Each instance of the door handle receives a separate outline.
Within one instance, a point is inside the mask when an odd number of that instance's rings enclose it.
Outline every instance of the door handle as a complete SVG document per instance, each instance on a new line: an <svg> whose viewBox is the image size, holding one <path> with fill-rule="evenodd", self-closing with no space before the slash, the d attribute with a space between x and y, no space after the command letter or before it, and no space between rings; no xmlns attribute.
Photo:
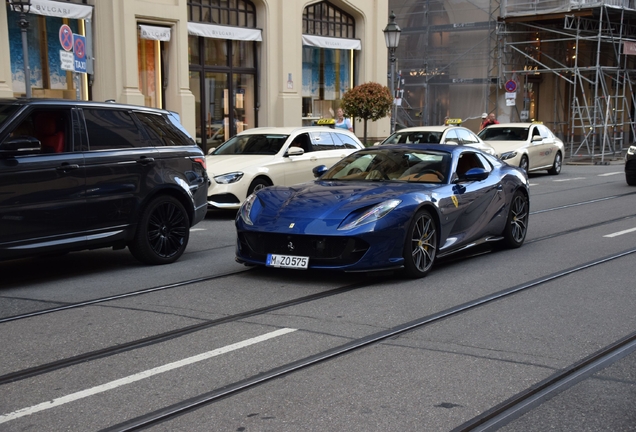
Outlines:
<svg viewBox="0 0 636 432"><path fill-rule="evenodd" d="M65 172L77 169L78 169L81 167L77 164L73 164L63 163L62 165L56 168L56 170Z"/></svg>
<svg viewBox="0 0 636 432"><path fill-rule="evenodd" d="M148 165L154 163L155 159L151 157L147 157L143 156L135 162L144 165Z"/></svg>

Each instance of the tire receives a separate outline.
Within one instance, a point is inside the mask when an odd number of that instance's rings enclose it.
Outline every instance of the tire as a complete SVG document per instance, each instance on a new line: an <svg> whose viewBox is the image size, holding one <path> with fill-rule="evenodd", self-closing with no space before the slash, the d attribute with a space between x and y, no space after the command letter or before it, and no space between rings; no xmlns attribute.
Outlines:
<svg viewBox="0 0 636 432"><path fill-rule="evenodd" d="M527 156L525 155L523 155L520 160L519 167L521 169L525 172L528 173L529 165L529 161Z"/></svg>
<svg viewBox="0 0 636 432"><path fill-rule="evenodd" d="M630 186L636 186L636 174L634 173L626 173L625 178L626 176L626 183Z"/></svg>
<svg viewBox="0 0 636 432"><path fill-rule="evenodd" d="M427 275L430 271L435 261L437 250L437 227L434 219L428 210L420 210L415 215L410 223L404 243L403 253L404 263L404 272L407 277L412 278L421 278Z"/></svg>
<svg viewBox="0 0 636 432"><path fill-rule="evenodd" d="M506 224L503 233L503 244L508 248L518 248L524 243L527 232L529 213L529 201L527 196L523 193L519 191L516 191L512 198Z"/></svg>
<svg viewBox="0 0 636 432"><path fill-rule="evenodd" d="M271 185L268 181L262 178L257 178L253 180L248 189L247 196L251 195L251 194Z"/></svg>
<svg viewBox="0 0 636 432"><path fill-rule="evenodd" d="M555 156L555 157L552 168L548 169L548 174L552 175L556 175L560 174L562 166L562 156L560 152L557 152Z"/></svg>
<svg viewBox="0 0 636 432"><path fill-rule="evenodd" d="M133 256L143 263L154 265L168 264L176 261L184 252L188 244L190 224L189 216L184 207L178 200L170 196L164 195L153 199L142 212L134 239L128 246Z"/></svg>

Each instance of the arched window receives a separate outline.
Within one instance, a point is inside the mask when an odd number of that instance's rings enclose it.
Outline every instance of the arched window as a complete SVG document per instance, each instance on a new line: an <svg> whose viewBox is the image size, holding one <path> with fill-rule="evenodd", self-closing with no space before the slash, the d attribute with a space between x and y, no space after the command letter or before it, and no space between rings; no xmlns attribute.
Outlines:
<svg viewBox="0 0 636 432"><path fill-rule="evenodd" d="M189 23L203 24L210 30L203 34L190 32L189 49L190 88L195 97L196 123L196 139L204 150L216 146L245 129L258 126L257 117L258 96L256 92L257 50L257 42L241 35L245 29L257 29L257 18L255 5L249 0L193 0L187 2Z"/></svg>
<svg viewBox="0 0 636 432"><path fill-rule="evenodd" d="M303 14L303 33L307 34L332 37L345 38L355 38L355 22L352 16L333 5L327 1L311 5L306 7Z"/></svg>
<svg viewBox="0 0 636 432"><path fill-rule="evenodd" d="M241 0L229 2L226 0L200 0L198 1L192 1L188 2L188 13L189 21L196 22L225 25L250 28L256 28L256 11L253 3L246 0Z"/></svg>
<svg viewBox="0 0 636 432"><path fill-rule="evenodd" d="M308 125L321 118L332 118L339 107L344 93L353 86L355 50L359 49L360 42L355 39L355 20L352 16L328 1L324 1L307 6L303 12L303 57L302 90L303 124Z"/></svg>

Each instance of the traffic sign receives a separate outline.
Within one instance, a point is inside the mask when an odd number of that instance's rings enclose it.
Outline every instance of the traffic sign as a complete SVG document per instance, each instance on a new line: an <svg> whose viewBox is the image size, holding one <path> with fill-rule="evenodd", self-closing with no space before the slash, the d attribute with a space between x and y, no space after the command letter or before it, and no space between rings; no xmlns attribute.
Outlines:
<svg viewBox="0 0 636 432"><path fill-rule="evenodd" d="M506 91L511 92L515 92L517 88L517 86L516 82L512 80L508 80L505 84L505 87Z"/></svg>
<svg viewBox="0 0 636 432"><path fill-rule="evenodd" d="M72 51L73 47L73 36L71 28L68 25L64 24L60 26L59 33L59 38L62 48L66 51Z"/></svg>
<svg viewBox="0 0 636 432"><path fill-rule="evenodd" d="M84 36L76 34L73 34L73 42L74 60L74 64L75 72L86 73L86 51L85 53L86 40Z"/></svg>

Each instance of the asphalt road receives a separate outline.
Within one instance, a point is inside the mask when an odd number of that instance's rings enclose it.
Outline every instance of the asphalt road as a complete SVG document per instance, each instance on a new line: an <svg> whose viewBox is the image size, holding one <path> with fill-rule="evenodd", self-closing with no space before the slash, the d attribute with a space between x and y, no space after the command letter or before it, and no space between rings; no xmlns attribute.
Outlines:
<svg viewBox="0 0 636 432"><path fill-rule="evenodd" d="M472 429L475 419L636 331L634 268L636 264L636 188L626 186L622 165L565 165L560 176L531 175L531 212L527 242L519 250L478 250L464 256L439 262L427 278L411 281L392 274L370 275L250 268L234 263L234 213L214 212L193 229L187 252L175 265L143 267L126 251L96 250L51 257L0 263L0 431L77 431L122 430L168 413L169 417L145 426L152 431L447 431ZM510 431L574 430L581 431L636 431L636 355L628 348L620 356L510 416L495 427Z"/></svg>

